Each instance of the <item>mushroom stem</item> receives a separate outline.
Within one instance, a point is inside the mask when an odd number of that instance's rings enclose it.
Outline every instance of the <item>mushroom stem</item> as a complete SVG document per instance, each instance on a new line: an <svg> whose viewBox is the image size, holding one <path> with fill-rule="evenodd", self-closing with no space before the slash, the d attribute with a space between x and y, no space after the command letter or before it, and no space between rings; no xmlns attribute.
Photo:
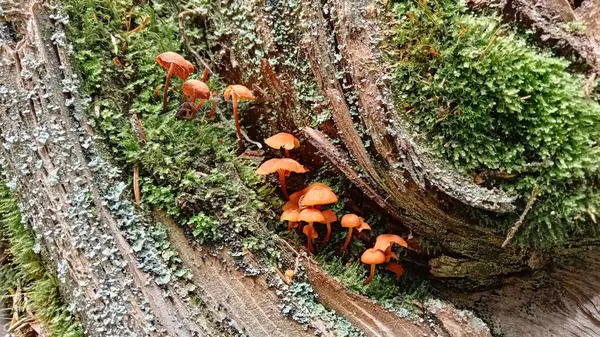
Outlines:
<svg viewBox="0 0 600 337"><path fill-rule="evenodd" d="M209 113L208 118L213 118L216 111L217 105L217 101L215 100L217 99L213 100L213 106L212 106L210 114Z"/></svg>
<svg viewBox="0 0 600 337"><path fill-rule="evenodd" d="M350 243L351 241L353 229L354 228L350 227L348 229L348 235L346 240L344 244L341 249L341 251L345 250Z"/></svg>
<svg viewBox="0 0 600 337"><path fill-rule="evenodd" d="M376 266L376 264L371 264L370 267L370 275L368 279L363 283L363 285L367 285L371 282L374 277L375 270Z"/></svg>
<svg viewBox="0 0 600 337"><path fill-rule="evenodd" d="M307 235L308 247L309 252L313 254L315 253L313 246L313 230L314 230L312 221L308 225L309 230Z"/></svg>
<svg viewBox="0 0 600 337"><path fill-rule="evenodd" d="M168 90L170 82L171 77L174 71L174 64L171 64L166 78L163 94L163 109L162 107L163 113L166 112L167 108L167 104Z"/></svg>
<svg viewBox="0 0 600 337"><path fill-rule="evenodd" d="M283 149L285 150L285 154L286 158L290 158L289 150L287 149Z"/></svg>
<svg viewBox="0 0 600 337"><path fill-rule="evenodd" d="M206 102L206 99L201 99L197 106L196 106L194 111L197 112L202 105Z"/></svg>
<svg viewBox="0 0 600 337"><path fill-rule="evenodd" d="M283 193L286 200L289 200L289 196L287 192L285 180L285 170L278 170L278 172L281 188Z"/></svg>
<svg viewBox="0 0 600 337"><path fill-rule="evenodd" d="M322 247L324 247L328 241L330 237L331 231L331 227L330 223L326 223L327 231L326 235L321 246Z"/></svg>
<svg viewBox="0 0 600 337"><path fill-rule="evenodd" d="M203 76L202 82L206 82L208 79L209 75L209 71L208 67L205 67L204 71Z"/></svg>
<svg viewBox="0 0 600 337"><path fill-rule="evenodd" d="M239 121L238 110L238 99L237 94L233 94L233 105L234 117L238 138L239 150L241 151L243 148L243 138Z"/></svg>

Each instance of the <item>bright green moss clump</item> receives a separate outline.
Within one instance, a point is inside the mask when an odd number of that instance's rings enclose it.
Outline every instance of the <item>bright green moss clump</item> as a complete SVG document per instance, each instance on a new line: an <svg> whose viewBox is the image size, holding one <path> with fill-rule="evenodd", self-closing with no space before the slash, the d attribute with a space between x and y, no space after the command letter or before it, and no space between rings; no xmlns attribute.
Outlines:
<svg viewBox="0 0 600 337"><path fill-rule="evenodd" d="M0 181L0 241L6 243L8 247L6 259L0 265L0 308L13 308L13 296L18 290L23 295L17 306L19 310L19 318L24 318L27 312L31 312L34 322L40 322L44 328L48 329L49 335L54 336L77 337L83 336L83 329L68 310L59 292L58 281L55 276L43 268L41 258L35 251L35 240L33 234L21 221L21 216L16 201L4 183Z"/></svg>
<svg viewBox="0 0 600 337"><path fill-rule="evenodd" d="M412 123L416 132L433 145L458 168L466 172L480 174L486 185L498 186L521 195L523 206L536 187L541 194L516 238L524 245L549 246L562 243L577 236L599 235L599 228L591 218L600 210L599 166L600 106L594 100L584 97L582 76L572 74L568 69L569 63L535 47L494 15L478 15L469 11L463 2L447 1L400 1L393 7L398 16L392 56L392 79L398 106ZM504 233L510 224L514 223L515 216L498 229Z"/></svg>

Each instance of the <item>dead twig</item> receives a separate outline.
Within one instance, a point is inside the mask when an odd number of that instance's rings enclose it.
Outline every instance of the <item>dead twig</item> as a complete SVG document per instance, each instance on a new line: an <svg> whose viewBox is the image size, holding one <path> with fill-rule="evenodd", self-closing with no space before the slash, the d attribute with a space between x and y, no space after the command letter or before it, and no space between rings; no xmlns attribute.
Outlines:
<svg viewBox="0 0 600 337"><path fill-rule="evenodd" d="M140 207L141 201L141 197L139 179L139 168L136 166L133 171L133 187L134 191L135 203L138 207Z"/></svg>
<svg viewBox="0 0 600 337"><path fill-rule="evenodd" d="M273 266L273 267L278 274L284 282L285 283L289 286L291 284L288 280L286 276L275 266Z"/></svg>
<svg viewBox="0 0 600 337"><path fill-rule="evenodd" d="M492 46L502 31L501 29L498 29L494 34L490 41L484 50L481 54L479 58L479 61L481 61L485 56L488 51Z"/></svg>
<svg viewBox="0 0 600 337"><path fill-rule="evenodd" d="M507 235L505 240L501 247L505 248L517 232L523 223L526 216L532 207L535 201L539 195L538 192L538 188L534 187L532 194L523 212L517 221L513 226Z"/></svg>
<svg viewBox="0 0 600 337"><path fill-rule="evenodd" d="M8 329L7 332L11 333L20 329L26 326L26 324L30 323L34 321L32 318L28 317L25 317L11 325Z"/></svg>

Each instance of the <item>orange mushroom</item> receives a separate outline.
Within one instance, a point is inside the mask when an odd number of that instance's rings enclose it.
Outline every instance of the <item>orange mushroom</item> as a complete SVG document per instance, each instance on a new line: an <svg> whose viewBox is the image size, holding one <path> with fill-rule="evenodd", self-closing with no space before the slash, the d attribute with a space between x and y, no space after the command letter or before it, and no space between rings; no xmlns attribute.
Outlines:
<svg viewBox="0 0 600 337"><path fill-rule="evenodd" d="M398 281L403 273L404 273L404 268L399 264L391 262L392 263L388 263L385 267L385 269L394 272L396 275L396 281Z"/></svg>
<svg viewBox="0 0 600 337"><path fill-rule="evenodd" d="M289 197L286 189L285 178L286 174L291 172L300 173L304 173L308 171L306 168L296 161L292 159L286 158L274 158L276 159L271 159L263 163L255 172L260 175L265 175L277 172L278 173L282 191L286 199L286 201Z"/></svg>
<svg viewBox="0 0 600 337"><path fill-rule="evenodd" d="M289 158L289 151L299 147L300 145L299 140L292 135L288 133L282 132L270 137L265 140L265 144L277 150L284 149L286 158Z"/></svg>
<svg viewBox="0 0 600 337"><path fill-rule="evenodd" d="M156 60L161 67L168 71L163 91L163 112L166 112L167 106L168 87L169 87L171 76L174 75L181 79L185 81L190 74L194 72L194 66L182 56L176 53L172 52L166 52L157 56Z"/></svg>
<svg viewBox="0 0 600 337"><path fill-rule="evenodd" d="M301 208L304 207L314 206L318 208L322 205L330 204L338 202L338 198L332 190L328 186L324 185L318 185L311 188L301 197L299 201L299 205Z"/></svg>
<svg viewBox="0 0 600 337"><path fill-rule="evenodd" d="M359 233L360 233L364 230L371 230L371 228L369 224L365 222L364 223L364 218L360 217L358 218L362 221L361 222L360 226L356 228Z"/></svg>
<svg viewBox="0 0 600 337"><path fill-rule="evenodd" d="M184 118L182 119L188 119L190 120L194 118L199 108L203 105L205 101L211 97L211 93L209 88L203 81L192 79L185 82L182 87L182 91L184 96L188 96L187 101L193 105L194 105L197 98L201 99L197 106L192 109L192 113Z"/></svg>
<svg viewBox="0 0 600 337"><path fill-rule="evenodd" d="M299 217L300 211L297 209L288 209L290 210L285 210L282 214L280 218L280 221L288 221L288 230L290 230L297 227L298 215Z"/></svg>
<svg viewBox="0 0 600 337"><path fill-rule="evenodd" d="M308 208L301 211L298 217L298 221L303 221L309 224L303 228L303 233L307 236L308 240L308 248L310 252L314 254L313 242L314 238L317 238L318 236L317 232L314 230L313 223L316 222L325 223L325 218L321 211L312 208Z"/></svg>
<svg viewBox="0 0 600 337"><path fill-rule="evenodd" d="M285 275L288 279L288 280L291 285L293 277L295 274L294 270L288 270L290 269L286 270Z"/></svg>
<svg viewBox="0 0 600 337"><path fill-rule="evenodd" d="M292 193L289 197L289 198L288 202L282 207L282 210L292 209L303 209L307 207L305 206L301 207L299 204L301 197L305 194L311 189L315 187L321 186L326 188L330 188L325 184L321 183L313 183L307 187L302 190Z"/></svg>
<svg viewBox="0 0 600 337"><path fill-rule="evenodd" d="M234 117L239 144L240 151L243 147L243 143L241 129L239 121L238 108L238 100L255 100L254 96L250 90L244 86L240 85L230 85L225 89L224 93L224 97L227 102L232 97L233 105Z"/></svg>
<svg viewBox="0 0 600 337"><path fill-rule="evenodd" d="M358 216L354 214L345 214L341 219L341 223L342 227L348 228L348 235L346 240L344 244L340 250L342 251L345 250L351 241L353 229L356 228L360 231L367 229L371 229L369 225L365 223L363 218Z"/></svg>
<svg viewBox="0 0 600 337"><path fill-rule="evenodd" d="M283 212L284 211L291 209L300 209L299 203L299 199L304 195L304 191L303 190L292 193L293 194L289 195L289 199L286 203L282 208Z"/></svg>
<svg viewBox="0 0 600 337"><path fill-rule="evenodd" d="M370 274L367 280L362 284L365 285L369 284L372 280L374 276L375 270L377 264L381 264L385 262L385 254L381 250L370 248L363 253L361 257L361 261L366 264L370 265Z"/></svg>
<svg viewBox="0 0 600 337"><path fill-rule="evenodd" d="M335 213L333 211L329 210L323 210L322 213L325 219L325 223L327 227L327 232L321 247L324 247L328 241L330 237L331 233L331 223L337 221L337 217Z"/></svg>
<svg viewBox="0 0 600 337"><path fill-rule="evenodd" d="M376 237L376 242L374 246L375 249L379 249L385 252L386 258L386 262L389 262L392 256L391 254L391 250L394 243L398 244L407 248L408 248L407 242L401 237L397 235L393 234L383 234Z"/></svg>

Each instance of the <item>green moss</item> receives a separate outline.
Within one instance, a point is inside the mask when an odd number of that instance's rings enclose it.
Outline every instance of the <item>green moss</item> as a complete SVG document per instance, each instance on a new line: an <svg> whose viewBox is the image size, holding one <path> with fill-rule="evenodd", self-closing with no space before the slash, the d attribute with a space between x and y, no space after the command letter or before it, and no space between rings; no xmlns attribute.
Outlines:
<svg viewBox="0 0 600 337"><path fill-rule="evenodd" d="M430 2L397 1L394 10L398 17L393 43L392 80L398 106L412 122L415 132L434 145L447 159L462 171L477 173L484 177L486 185L497 186L520 195L523 207L535 187L542 193L516 238L521 244L543 247L559 244L576 237L600 234L589 214L598 212L600 204L600 191L597 187L600 162L598 142L600 138L600 105L583 95L583 77L568 71L569 63L531 45L520 33L501 23L500 16L470 13L463 2L448 1ZM504 233L516 219L516 214L497 228ZM508 179L493 178L504 173L511 175Z"/></svg>
<svg viewBox="0 0 600 337"><path fill-rule="evenodd" d="M29 312L32 314L34 320L39 321L49 332L53 336L77 337L83 335L83 327L69 311L59 292L58 280L54 274L43 267L40 255L35 252L36 243L33 234L22 221L16 200L5 185L1 182L0 187L0 247L4 241L8 247L6 259L0 266L0 299L3 303L0 307L7 308L13 308L12 296L19 290L23 296L17 307L21 316Z"/></svg>
<svg viewBox="0 0 600 337"><path fill-rule="evenodd" d="M254 173L256 163L244 161L236 156L234 142L235 135L232 121L221 122L200 117L194 122L176 120L173 115L182 98L176 90L170 89L169 113L161 113L161 104L153 98L154 89L164 81L166 73L154 60L157 55L167 50L179 52L193 61L181 48L176 19L180 9L170 2L155 1L150 4L124 0L117 1L97 0L63 0L64 9L70 18L70 34L87 93L95 100L90 109L90 116L99 134L104 140L113 159L128 172L139 166L143 202L147 205L166 210L168 214L192 230L192 236L205 243L214 243L262 228L262 218L273 215L264 204L280 204L272 195L273 190L265 187ZM143 125L144 135L134 134L130 117L135 113ZM148 25L137 33L129 33L147 16L151 16ZM214 75L208 83L211 88L221 91L224 86ZM203 35L193 29L188 32L194 42ZM207 3L191 2L199 9L216 5ZM181 80L173 78L171 88L181 87ZM197 71L191 78L201 76L202 71ZM120 66L112 60L118 57ZM199 116L207 113L204 107ZM195 64L197 70L202 66Z"/></svg>

